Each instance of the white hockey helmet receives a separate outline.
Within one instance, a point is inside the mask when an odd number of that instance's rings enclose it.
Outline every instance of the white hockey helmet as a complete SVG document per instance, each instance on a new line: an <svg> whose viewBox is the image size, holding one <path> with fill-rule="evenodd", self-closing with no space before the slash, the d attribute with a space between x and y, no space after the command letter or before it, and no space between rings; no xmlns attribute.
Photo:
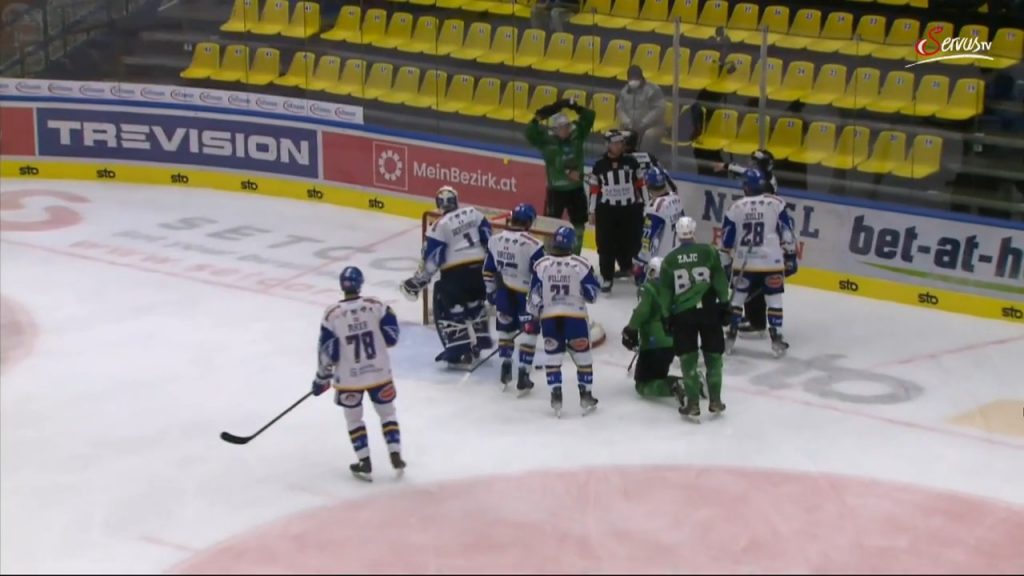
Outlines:
<svg viewBox="0 0 1024 576"><path fill-rule="evenodd" d="M676 236L678 240L691 240L695 239L697 224L695 220L687 216L683 216L678 221L676 227Z"/></svg>
<svg viewBox="0 0 1024 576"><path fill-rule="evenodd" d="M443 186L436 191L435 202L438 209L445 213L458 209L458 193L452 186Z"/></svg>
<svg viewBox="0 0 1024 576"><path fill-rule="evenodd" d="M660 271L663 261L663 257L654 257L647 263L646 275L648 280L656 280L660 275Z"/></svg>

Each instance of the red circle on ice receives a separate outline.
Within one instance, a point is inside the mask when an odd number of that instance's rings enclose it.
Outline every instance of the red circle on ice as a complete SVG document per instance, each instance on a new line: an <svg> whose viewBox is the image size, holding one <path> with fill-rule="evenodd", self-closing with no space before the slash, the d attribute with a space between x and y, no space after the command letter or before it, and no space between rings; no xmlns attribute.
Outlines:
<svg viewBox="0 0 1024 576"><path fill-rule="evenodd" d="M16 363L29 356L38 334L35 323L30 313L19 304L5 297L0 296L0 369L7 370Z"/></svg>
<svg viewBox="0 0 1024 576"><path fill-rule="evenodd" d="M1024 508L970 496L881 481L828 474L701 466L654 466L549 471L470 479L377 494L288 517L219 545L187 561L176 571L187 573L467 573L833 572L1024 573Z"/></svg>

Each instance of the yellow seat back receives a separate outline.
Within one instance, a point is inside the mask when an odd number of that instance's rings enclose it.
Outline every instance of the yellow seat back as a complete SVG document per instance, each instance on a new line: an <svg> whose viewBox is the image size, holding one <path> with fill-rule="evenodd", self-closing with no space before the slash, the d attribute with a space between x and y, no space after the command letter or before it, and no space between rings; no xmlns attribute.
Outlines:
<svg viewBox="0 0 1024 576"><path fill-rule="evenodd" d="M248 32L259 20L259 7L258 0L235 0L229 18L220 28L221 31L230 32Z"/></svg>
<svg viewBox="0 0 1024 576"><path fill-rule="evenodd" d="M287 26L289 19L289 5L287 0L268 0L265 4L259 20L257 23L250 27L250 32L260 35L274 35L278 34Z"/></svg>
<svg viewBox="0 0 1024 576"><path fill-rule="evenodd" d="M211 74L217 71L220 65L220 47L218 44L209 42L202 42L195 45L191 62L188 68L180 73L180 77L188 79L200 79L209 77Z"/></svg>
<svg viewBox="0 0 1024 576"><path fill-rule="evenodd" d="M356 5L347 5L342 7L335 22L334 27L320 36L324 39L335 41L346 41L350 39L361 35L361 30L360 26L362 17L362 10L360 6Z"/></svg>
<svg viewBox="0 0 1024 576"><path fill-rule="evenodd" d="M768 140L767 149L771 151L777 160L785 160L792 153L801 147L803 135L803 120L799 118L785 117L777 120Z"/></svg>
<svg viewBox="0 0 1024 576"><path fill-rule="evenodd" d="M321 24L320 5L315 2L304 1L297 3L290 20L287 26L282 30L282 35L287 37L302 38L308 38L320 32Z"/></svg>

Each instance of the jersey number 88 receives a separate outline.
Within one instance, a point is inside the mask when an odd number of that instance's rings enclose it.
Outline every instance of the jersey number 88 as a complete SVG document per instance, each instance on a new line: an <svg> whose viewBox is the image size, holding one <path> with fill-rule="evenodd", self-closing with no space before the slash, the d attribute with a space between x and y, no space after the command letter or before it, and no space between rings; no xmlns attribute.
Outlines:
<svg viewBox="0 0 1024 576"><path fill-rule="evenodd" d="M691 289L695 284L702 283L709 283L711 274L710 269L706 267L696 267L691 270L683 268L674 271L675 293L680 294L684 293Z"/></svg>

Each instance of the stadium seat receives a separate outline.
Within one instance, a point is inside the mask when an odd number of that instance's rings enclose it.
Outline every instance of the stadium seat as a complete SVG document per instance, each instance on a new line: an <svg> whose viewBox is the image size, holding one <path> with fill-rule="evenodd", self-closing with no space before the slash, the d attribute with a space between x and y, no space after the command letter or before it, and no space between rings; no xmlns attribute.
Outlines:
<svg viewBox="0 0 1024 576"><path fill-rule="evenodd" d="M358 34L348 37L346 41L358 44L372 44L385 38L387 30L388 19L387 12L382 9L371 9L366 11L362 25Z"/></svg>
<svg viewBox="0 0 1024 576"><path fill-rule="evenodd" d="M537 70L552 72L559 70L565 66L567 66L572 58L573 42L573 35L566 33L553 33L550 38L547 50L544 57L531 65L531 67Z"/></svg>
<svg viewBox="0 0 1024 576"><path fill-rule="evenodd" d="M558 92L557 88L547 85L536 86L533 92L523 114L517 114L512 118L515 122L524 124L530 121L533 117L536 110L548 105L555 103L558 99Z"/></svg>
<svg viewBox="0 0 1024 576"><path fill-rule="evenodd" d="M600 78L616 78L620 76L625 77L630 63L632 48L631 42L626 40L613 40L605 50L601 61L593 71L593 75Z"/></svg>
<svg viewBox="0 0 1024 576"><path fill-rule="evenodd" d="M967 38L974 38L980 41L988 41L989 37L989 30L987 26L970 24L962 27L956 36ZM955 66L967 66L974 65L978 60L967 58L954 58L940 61L944 64ZM947 37L952 36L952 26L949 33L940 37ZM933 44L929 42L929 47Z"/></svg>
<svg viewBox="0 0 1024 576"><path fill-rule="evenodd" d="M316 56L313 52L296 52L292 59L287 72L282 76L273 80L274 85L290 87L297 87L304 90L308 88L315 72Z"/></svg>
<svg viewBox="0 0 1024 576"><path fill-rule="evenodd" d="M546 42L546 32L541 29L530 28L524 31L523 35L518 48L512 60L505 63L514 67L518 67L522 68L529 67L544 57L545 46Z"/></svg>
<svg viewBox="0 0 1024 576"><path fill-rule="evenodd" d="M698 4L697 0L675 0L665 22L660 23L655 26L653 31L659 34L669 35L673 35L675 30L675 20L678 18L681 22L681 30L696 24L698 13Z"/></svg>
<svg viewBox="0 0 1024 576"><path fill-rule="evenodd" d="M377 99L391 90L394 77L394 68L393 64L384 62L379 62L371 65L362 94L353 94L357 96L368 99Z"/></svg>
<svg viewBox="0 0 1024 576"><path fill-rule="evenodd" d="M782 60L775 58L768 58L766 64L759 60L754 67L749 83L738 88L736 92L738 96L757 98L761 92L761 84L762 76L764 76L768 95L773 90L780 87L782 80L783 65Z"/></svg>
<svg viewBox="0 0 1024 576"><path fill-rule="evenodd" d="M595 111L596 115L594 130L598 132L603 132L616 126L616 95L609 93L598 93L593 96L591 104L591 108Z"/></svg>
<svg viewBox="0 0 1024 576"><path fill-rule="evenodd" d="M501 84L500 80L496 78L487 77L481 79L477 84L472 101L456 110L460 114L478 117L482 117L499 106L501 93Z"/></svg>
<svg viewBox="0 0 1024 576"><path fill-rule="evenodd" d="M491 41L491 24L484 22L476 22L471 24L462 47L456 49L449 53L451 57L462 60L474 60L489 50Z"/></svg>
<svg viewBox="0 0 1024 576"><path fill-rule="evenodd" d="M836 124L818 121L810 124L804 139L802 147L790 154L789 160L798 163L811 165L818 164L834 152L836 144Z"/></svg>
<svg viewBox="0 0 1024 576"><path fill-rule="evenodd" d="M599 61L601 52L601 38L597 36L580 36L577 42L573 57L570 63L559 68L559 72L567 74L581 75L593 73Z"/></svg>
<svg viewBox="0 0 1024 576"><path fill-rule="evenodd" d="M597 25L604 28L617 29L623 29L630 23L639 17L639 0L615 0L609 15L598 15L596 19Z"/></svg>
<svg viewBox="0 0 1024 576"><path fill-rule="evenodd" d="M404 103L409 99L414 97L418 94L421 72L419 68L412 66L406 66L400 68L396 74L394 80L391 90L377 96L377 101L393 104L400 104Z"/></svg>
<svg viewBox="0 0 1024 576"><path fill-rule="evenodd" d="M909 4L911 0L875 0L880 4L894 6L905 6Z"/></svg>
<svg viewBox="0 0 1024 576"><path fill-rule="evenodd" d="M513 26L500 26L494 33L492 45L489 51L476 58L476 61L485 64L509 64L514 58L518 42L518 30Z"/></svg>
<svg viewBox="0 0 1024 576"><path fill-rule="evenodd" d="M508 0L468 0L462 4L459 10L470 12L481 13L487 12L499 15L511 15L513 10L512 8L513 4Z"/></svg>
<svg viewBox="0 0 1024 576"><path fill-rule="evenodd" d="M241 81L246 84L258 86L263 86L267 85L280 76L280 53L278 49L264 47L256 50L253 56L253 61L251 66L247 75L242 77Z"/></svg>
<svg viewBox="0 0 1024 576"><path fill-rule="evenodd" d="M903 71L893 71L888 73L877 98L865 106L867 110L880 113L894 113L911 102L913 97L914 81L914 73Z"/></svg>
<svg viewBox="0 0 1024 576"><path fill-rule="evenodd" d="M775 124L768 141L766 149L771 150L777 160L785 160L796 151L800 149L801 145L803 128L803 120L797 118L788 117L784 118L780 118Z"/></svg>
<svg viewBox="0 0 1024 576"><path fill-rule="evenodd" d="M942 139L938 137L929 135L919 135L914 138L911 149L904 163L893 167L892 174L903 178L922 179L939 171L942 152Z"/></svg>
<svg viewBox="0 0 1024 576"><path fill-rule="evenodd" d="M356 5L347 5L342 7L336 20L334 27L330 30L321 34L321 38L326 40L333 41L354 42L353 38L358 38L361 34L361 30L360 26L362 15L362 10L360 6Z"/></svg>
<svg viewBox="0 0 1024 576"><path fill-rule="evenodd" d="M982 113L984 108L984 93L985 85L982 80L971 78L962 78L956 82L949 99L948 105L938 110L935 114L937 118L949 120L966 120Z"/></svg>
<svg viewBox="0 0 1024 576"><path fill-rule="evenodd" d="M612 0L585 0L579 12L570 18L570 23L581 26L596 26L598 17L610 15L611 10Z"/></svg>
<svg viewBox="0 0 1024 576"><path fill-rule="evenodd" d="M326 88L326 92L337 95L361 97L363 92L366 81L366 72L367 64L364 60L358 59L348 59L344 64L338 82Z"/></svg>
<svg viewBox="0 0 1024 576"><path fill-rule="evenodd" d="M288 25L289 17L289 6L287 0L268 0L265 4L258 22L254 24L250 27L249 32L258 35L278 35Z"/></svg>
<svg viewBox="0 0 1024 576"><path fill-rule="evenodd" d="M448 76L446 71L434 69L424 71L423 80L419 90L416 95L405 100L404 105L419 108L434 108L445 96L445 92Z"/></svg>
<svg viewBox="0 0 1024 576"><path fill-rule="evenodd" d="M769 45L775 45L778 40L784 36L789 29L789 16L790 12L787 6L772 5L765 8L762 14L760 24L755 30L742 38L743 43L751 45L760 46L762 39L762 35L759 30L766 28L768 32L767 39Z"/></svg>
<svg viewBox="0 0 1024 576"><path fill-rule="evenodd" d="M487 7L487 12L490 14L502 16L511 16L515 14L519 8L529 8L525 6L521 6L514 0L497 0L495 1L491 1ZM527 10L527 17L529 14Z"/></svg>
<svg viewBox="0 0 1024 576"><path fill-rule="evenodd" d="M644 0L638 18L626 24L626 29L639 32L652 32L658 26L668 20L669 0Z"/></svg>
<svg viewBox="0 0 1024 576"><path fill-rule="evenodd" d="M689 73L684 69L680 70L681 79L679 87L689 90L702 90L719 78L719 70L720 52L713 50L700 50L694 56L689 68ZM673 58L672 52L670 50L664 58ZM680 51L680 56L684 55ZM749 65L749 56L747 56Z"/></svg>
<svg viewBox="0 0 1024 576"><path fill-rule="evenodd" d="M647 80L663 86L672 86L675 77L674 72L675 67L678 62L679 70L679 77L680 81L684 80L689 76L688 72L690 64L690 49L683 47L679 47L677 54L670 49L666 50L659 67L653 74L644 73ZM715 64L714 69L717 73L717 61L718 53L713 51L708 51L713 53L715 58ZM707 81L699 87L702 88L713 79L713 76L708 76Z"/></svg>
<svg viewBox="0 0 1024 576"><path fill-rule="evenodd" d="M849 170L855 167L867 159L870 136L870 130L862 126L847 126L840 132L835 151L821 161L822 166L843 170Z"/></svg>
<svg viewBox="0 0 1024 576"><path fill-rule="evenodd" d="M909 6L917 8L921 8L926 9L929 7L929 0L909 0Z"/></svg>
<svg viewBox="0 0 1024 576"><path fill-rule="evenodd" d="M862 109L879 97L880 71L875 68L862 67L854 70L844 94L832 101L832 106L845 109Z"/></svg>
<svg viewBox="0 0 1024 576"><path fill-rule="evenodd" d="M914 45L921 37L919 20L907 18L900 18L895 20L883 45L877 47L871 52L871 56L876 58L892 60L906 59L908 54L914 51Z"/></svg>
<svg viewBox="0 0 1024 576"><path fill-rule="evenodd" d="M897 166L903 164L906 158L906 134L898 131L882 131L877 136L868 159L856 166L857 171L875 174L888 174Z"/></svg>
<svg viewBox="0 0 1024 576"><path fill-rule="evenodd" d="M942 75L927 75L921 78L914 100L903 107L898 111L903 114L920 117L932 116L947 105L949 96L949 77Z"/></svg>
<svg viewBox="0 0 1024 576"><path fill-rule="evenodd" d="M929 50L941 45L944 40L951 37L955 30L954 25L948 22L935 21L929 23L921 29L922 37L935 37L937 44L930 41L926 42L926 48ZM903 59L913 62L927 58L917 53L916 49L912 49ZM939 61L945 63L951 61L945 60Z"/></svg>
<svg viewBox="0 0 1024 576"><path fill-rule="evenodd" d="M400 51L414 53L423 53L432 54L436 52L438 44L438 21L436 17L430 16L423 16L416 20L413 33L410 41L398 44L396 48Z"/></svg>
<svg viewBox="0 0 1024 576"><path fill-rule="evenodd" d="M562 99L567 100L571 100L573 99L582 106L585 106L587 101L587 94L585 91L578 89L566 89L562 95ZM575 111L567 110L569 111L565 111L574 121L578 119L578 116Z"/></svg>
<svg viewBox="0 0 1024 576"><path fill-rule="evenodd" d="M725 26L727 22L729 13L729 3L725 0L707 0L702 8L696 25L683 26L682 32L686 37L702 40L706 40L713 37L717 28Z"/></svg>
<svg viewBox="0 0 1024 576"><path fill-rule="evenodd" d="M977 60L976 65L983 68L994 69L1002 69L1019 63L1022 58L1024 30L1013 28L1000 28L996 33L992 41L992 48L987 54L995 59L991 61L985 60Z"/></svg>
<svg viewBox="0 0 1024 576"><path fill-rule="evenodd" d="M258 0L235 0L229 18L224 24L220 26L220 31L238 33L250 31L251 27L259 22L259 7Z"/></svg>
<svg viewBox="0 0 1024 576"><path fill-rule="evenodd" d="M759 9L758 5L746 2L735 5L733 9L726 26L726 33L731 42L737 42L743 41L746 37L756 32L758 23Z"/></svg>
<svg viewBox="0 0 1024 576"><path fill-rule="evenodd" d="M723 149L728 152L736 156L747 156L760 147L760 128L761 118L759 113L747 113L743 118L737 133L736 138L724 145ZM766 127L770 126L770 117L765 116L764 122L767 122Z"/></svg>
<svg viewBox="0 0 1024 576"><path fill-rule="evenodd" d="M525 81L513 81L506 84L498 106L486 112L484 116L491 119L505 121L527 121L533 116L535 111L527 108L530 96L530 86Z"/></svg>
<svg viewBox="0 0 1024 576"><path fill-rule="evenodd" d="M320 58L313 76L308 85L308 89L316 91L322 91L338 82L341 69L341 60L339 56L328 55Z"/></svg>
<svg viewBox="0 0 1024 576"><path fill-rule="evenodd" d="M702 134L693 143L694 148L710 150L720 150L727 144L735 139L737 134L738 114L735 110L727 109L718 109L712 113Z"/></svg>
<svg viewBox="0 0 1024 576"><path fill-rule="evenodd" d="M437 43L433 51L427 50L423 51L427 54L445 56L462 47L465 28L465 24L463 20L457 19L448 19L442 23Z"/></svg>
<svg viewBox="0 0 1024 576"><path fill-rule="evenodd" d="M315 2L310 2L298 2L290 20L288 24L281 32L282 36L297 38L309 38L319 33L321 26L320 5Z"/></svg>
<svg viewBox="0 0 1024 576"><path fill-rule="evenodd" d="M393 49L410 42L411 40L414 18L412 14L404 12L397 12L392 14L387 26L385 34L369 41L373 46L386 49Z"/></svg>
<svg viewBox="0 0 1024 576"><path fill-rule="evenodd" d="M469 106L473 99L475 84L475 77L465 74L458 74L453 77L442 100L436 106L436 110L449 113L458 111L464 107Z"/></svg>
<svg viewBox="0 0 1024 576"><path fill-rule="evenodd" d="M814 79L814 63L802 61L794 61L789 64L781 83L777 88L769 90L768 98L776 101L793 102L808 94L812 91Z"/></svg>
<svg viewBox="0 0 1024 576"><path fill-rule="evenodd" d="M224 48L221 64L218 69L210 74L209 79L224 82L239 82L248 74L249 68L249 48L244 45L230 45Z"/></svg>
<svg viewBox="0 0 1024 576"><path fill-rule="evenodd" d="M817 75L811 92L797 99L805 104L818 105L829 105L836 99L843 95L846 90L846 79L847 71L846 67L840 64L827 64L822 66Z"/></svg>
<svg viewBox="0 0 1024 576"><path fill-rule="evenodd" d="M774 45L781 48L798 50L804 48L819 37L821 33L821 11L813 9L802 9L797 12L787 33L775 40Z"/></svg>
<svg viewBox="0 0 1024 576"><path fill-rule="evenodd" d="M461 10L461 9L472 0L437 0L433 3L437 8Z"/></svg>
<svg viewBox="0 0 1024 576"><path fill-rule="evenodd" d="M806 49L816 52L827 53L833 53L852 39L854 18L852 14L844 12L831 12L823 25L820 36L805 46Z"/></svg>
<svg viewBox="0 0 1024 576"><path fill-rule="evenodd" d="M630 65L636 66L643 70L646 78L655 83L661 83L651 79L658 74L659 65L661 58L661 47L656 44L643 43L637 46L632 58ZM627 69L622 70L615 78L623 81L627 80Z"/></svg>
<svg viewBox="0 0 1024 576"><path fill-rule="evenodd" d="M395 1L407 2L410 4L421 6L434 6L437 0L397 0Z"/></svg>
<svg viewBox="0 0 1024 576"><path fill-rule="evenodd" d="M717 79L710 83L707 87L708 90L718 93L733 93L741 87L750 83L751 73L751 56L746 54L733 53L728 55L722 65Z"/></svg>
<svg viewBox="0 0 1024 576"><path fill-rule="evenodd" d="M218 44L209 42L202 42L195 45L190 66L183 71L178 75L184 79L205 79L209 77L219 69L220 61L220 47Z"/></svg>
<svg viewBox="0 0 1024 576"><path fill-rule="evenodd" d="M838 48L840 54L855 56L868 56L876 49L882 46L886 37L887 20L884 16L872 15L865 15L860 18L857 25L852 39Z"/></svg>

